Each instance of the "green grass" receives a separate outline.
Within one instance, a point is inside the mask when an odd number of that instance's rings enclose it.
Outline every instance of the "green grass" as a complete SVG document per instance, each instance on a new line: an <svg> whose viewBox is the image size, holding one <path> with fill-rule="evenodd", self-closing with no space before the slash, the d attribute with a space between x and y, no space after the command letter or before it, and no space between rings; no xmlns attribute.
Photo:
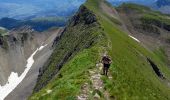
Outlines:
<svg viewBox="0 0 170 100"><path fill-rule="evenodd" d="M7 50L8 48L7 37L6 36L7 34L8 36L7 31L6 29L0 29L0 38L2 43L1 47Z"/></svg>
<svg viewBox="0 0 170 100"><path fill-rule="evenodd" d="M119 10L117 11L122 11L128 13L126 14L130 13L134 13L133 14L138 16L138 17L136 17L137 19L139 16L140 15L140 20L143 22L141 23L147 27L151 27L152 29L151 25L153 25L157 26L161 28L163 28L169 31L170 30L169 25L170 27L170 20L168 15L164 14L161 13L157 11L153 11L148 7L143 6L135 4L125 4L127 3L123 4L115 9Z"/></svg>
<svg viewBox="0 0 170 100"><path fill-rule="evenodd" d="M167 64L168 62L168 58L165 51L163 47L161 47L153 51L160 59L161 61Z"/></svg>
<svg viewBox="0 0 170 100"><path fill-rule="evenodd" d="M99 58L98 48L94 47L93 48L84 50L80 53L79 53L74 57L67 63L66 63L58 74L57 77L50 81L50 84L49 84L43 89L38 93L31 97L30 99L32 99L37 100L35 99L42 100L62 100L75 100L76 97L75 97L80 91L81 85L84 83L89 81L88 76L88 70L93 68L95 66L96 62ZM45 94L48 89L52 90L52 93L42 96L42 94Z"/></svg>
<svg viewBox="0 0 170 100"><path fill-rule="evenodd" d="M118 9L122 9L121 8L125 9L134 10L140 13L143 12L150 11L152 10L148 7L140 5L128 3L124 3L120 6L116 8Z"/></svg>
<svg viewBox="0 0 170 100"><path fill-rule="evenodd" d="M151 54L137 43L135 43L130 40L129 41L127 36L124 37L119 35L124 33L120 32L122 31L118 31L113 28L109 27L107 32L112 41L112 49L110 52L114 63L113 64L111 68L113 77L113 80L109 81L110 82L105 81L105 84L108 90L110 91L111 95L119 100L127 99L128 100L147 99L151 100L155 99L160 100L168 100L170 91L166 88L168 87L164 85L155 74L151 68L151 67L146 61L146 57L150 57L153 59L158 59L153 57L157 57ZM161 66L162 62L155 60L154 62L158 64L158 65L163 68L159 68L165 71L169 70L166 66L162 65ZM106 28L110 25L104 21L105 22L102 22L105 28ZM170 71L166 72L169 73L169 72Z"/></svg>
<svg viewBox="0 0 170 100"><path fill-rule="evenodd" d="M144 99L155 100L166 100L170 99L169 92L170 94L170 89L163 83L160 80L156 75L149 64L146 60L146 56L150 58L158 65L160 69L165 75L169 80L170 76L170 72L168 67L160 59L157 55L153 53L148 51L144 48L138 43L131 39L123 32L119 29L112 22L111 24L112 21L107 20L102 16L98 13L101 9L96 10L96 8L92 9L90 9L97 13L99 18L100 19L100 23L104 29L105 30L105 34L109 37L112 44L112 48L110 52L111 57L112 55L113 63L111 67L111 73L113 77L113 80L104 79L106 88L109 90L111 96L118 99L119 100L125 100L123 99L131 100L135 100L140 99L138 100ZM88 8L92 8L92 6Z"/></svg>
<svg viewBox="0 0 170 100"><path fill-rule="evenodd" d="M0 36L4 36L7 35L7 31L2 29L0 29Z"/></svg>
<svg viewBox="0 0 170 100"><path fill-rule="evenodd" d="M157 24L155 25L162 27L160 26L161 24L170 25L170 19L167 19L163 16L151 14L146 14L142 17L141 21L142 20L146 22L152 24L150 23Z"/></svg>
<svg viewBox="0 0 170 100"><path fill-rule="evenodd" d="M108 51L112 58L113 62L110 69L110 73L114 79L110 80L104 76L103 78L104 84L111 97L120 100L170 100L170 88L162 81L159 78L155 73L150 65L147 61L147 58L149 58L158 66L160 70L169 81L170 77L170 71L165 62L164 61L163 51L160 50L153 52L146 49L139 43L130 38L125 32L121 31L115 23L110 19L106 13L101 10L99 6L100 2L102 2L105 0L88 0L84 5L91 10L97 17L99 24L101 28L94 27L96 28L92 31L92 34L96 34L97 36L101 36L97 43L88 49L84 49L78 53L67 62L62 68L56 76L56 77L51 80L47 86L42 89L38 92L33 94L29 99L36 100L53 100L57 99L62 100L75 100L75 96L79 94L81 85L85 82L89 82L88 73L88 69L95 68L95 64L100 58L99 53L103 52L103 48ZM51 94L42 95L49 89L53 90ZM74 31L78 34L80 32L75 31L73 27L73 31L70 33L74 33ZM80 31L85 31L89 32L89 28ZM66 37L70 37L73 35L69 35ZM102 29L104 31L97 31ZM57 57L59 56L55 55L57 59ZM91 37L86 37L89 38Z"/></svg>
<svg viewBox="0 0 170 100"><path fill-rule="evenodd" d="M133 10L131 11L136 10L138 10L142 16L140 19L142 21L143 25L148 25L146 27L153 25L158 26L156 27L164 28L166 30L170 31L170 27L169 29L170 24L170 20L167 15L163 14L162 13L150 10L148 9L147 11L147 8L144 8L138 7L138 5L131 4L132 7L133 5ZM122 7L124 7L123 5ZM120 9L119 7L118 9Z"/></svg>
<svg viewBox="0 0 170 100"><path fill-rule="evenodd" d="M59 17L39 17L41 18L36 18L32 19L32 21L37 22L41 22L45 21L50 22L60 22L58 21L62 22L66 20L65 18Z"/></svg>
<svg viewBox="0 0 170 100"><path fill-rule="evenodd" d="M170 44L170 37L166 40L168 44L169 42Z"/></svg>
<svg viewBox="0 0 170 100"><path fill-rule="evenodd" d="M89 48L96 44L99 40L100 38L99 33L102 37L101 31L100 33L101 28L99 27L98 23L95 22L90 24L85 24L87 20L89 19L87 18L93 18L92 13L86 12L84 9L84 12L80 13L77 14L78 18L79 18L78 20L74 19L70 20L70 22L64 32L64 33L60 39L56 44L55 47L56 47L52 55L46 64L41 71L36 85L34 91L35 92L39 91L42 87L46 86L49 80L50 81L54 77L63 66L63 65L74 57L78 53L87 48ZM86 15L88 15L88 17L83 17Z"/></svg>

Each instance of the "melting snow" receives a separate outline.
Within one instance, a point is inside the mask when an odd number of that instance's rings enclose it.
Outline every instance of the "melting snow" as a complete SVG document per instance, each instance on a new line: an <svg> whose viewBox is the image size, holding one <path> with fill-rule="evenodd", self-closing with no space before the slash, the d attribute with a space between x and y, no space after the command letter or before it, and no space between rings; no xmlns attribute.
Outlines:
<svg viewBox="0 0 170 100"><path fill-rule="evenodd" d="M27 63L26 68L22 74L20 75L22 76L18 76L18 73L12 72L8 79L8 83L6 85L2 86L0 84L0 100L4 100L6 96L10 93L20 84L27 74L31 68L34 62L34 59L33 58L35 54L39 51L40 51L46 46L48 45L43 45L45 46L42 46L35 51L27 60Z"/></svg>
<svg viewBox="0 0 170 100"><path fill-rule="evenodd" d="M140 42L138 39L130 35L128 36L130 37L135 40L135 41Z"/></svg>
<svg viewBox="0 0 170 100"><path fill-rule="evenodd" d="M1 27L0 28L2 30L7 30L5 28Z"/></svg>
<svg viewBox="0 0 170 100"><path fill-rule="evenodd" d="M47 90L47 92L49 95L52 91L53 90Z"/></svg>
<svg viewBox="0 0 170 100"><path fill-rule="evenodd" d="M40 52L45 46L46 48L47 44L45 45L40 47L39 50Z"/></svg>

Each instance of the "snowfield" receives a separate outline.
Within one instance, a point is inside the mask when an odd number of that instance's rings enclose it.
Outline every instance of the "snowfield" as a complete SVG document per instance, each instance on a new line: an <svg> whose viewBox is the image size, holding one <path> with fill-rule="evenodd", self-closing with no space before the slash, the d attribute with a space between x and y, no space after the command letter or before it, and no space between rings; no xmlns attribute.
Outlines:
<svg viewBox="0 0 170 100"><path fill-rule="evenodd" d="M128 36L130 37L136 41L140 43L140 41L136 38L130 35Z"/></svg>
<svg viewBox="0 0 170 100"><path fill-rule="evenodd" d="M0 28L2 30L7 30L5 28L1 27Z"/></svg>
<svg viewBox="0 0 170 100"><path fill-rule="evenodd" d="M8 93L9 94L20 84L27 74L31 68L34 63L34 59L33 58L35 54L39 51L40 51L46 46L48 45L43 45L45 46L42 46L35 51L27 60L27 63L26 68L22 74L20 75L22 76L18 76L18 73L12 72L11 73L8 79L8 83L6 85L2 86L0 84L0 100L4 100L7 95L8 97Z"/></svg>

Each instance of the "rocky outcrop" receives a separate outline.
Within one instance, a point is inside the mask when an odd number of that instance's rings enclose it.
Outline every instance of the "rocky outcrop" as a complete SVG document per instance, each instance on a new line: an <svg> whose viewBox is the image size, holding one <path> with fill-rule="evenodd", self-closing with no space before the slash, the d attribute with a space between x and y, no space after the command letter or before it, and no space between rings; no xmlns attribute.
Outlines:
<svg viewBox="0 0 170 100"><path fill-rule="evenodd" d="M92 46L96 41L98 37L93 33L95 29L98 25L97 19L95 15L88 9L84 6L81 6L78 12L69 22L64 31L61 35L60 37L56 38L55 42L54 42L53 46L55 46L55 49L51 57L40 71L39 77L37 81L37 85L35 87L34 92L36 92L40 90L42 88L47 85L50 80L55 76L66 62L67 62L79 52L86 48L88 48Z"/></svg>
<svg viewBox="0 0 170 100"><path fill-rule="evenodd" d="M85 24L90 24L96 22L97 20L96 16L84 6L81 6L79 10L79 13L78 13L74 16L73 17L70 21L72 23L69 23L73 26L74 26L82 22Z"/></svg>
<svg viewBox="0 0 170 100"><path fill-rule="evenodd" d="M157 76L162 79L165 79L164 75L163 75L158 67L151 59L147 58L147 60L150 64Z"/></svg>

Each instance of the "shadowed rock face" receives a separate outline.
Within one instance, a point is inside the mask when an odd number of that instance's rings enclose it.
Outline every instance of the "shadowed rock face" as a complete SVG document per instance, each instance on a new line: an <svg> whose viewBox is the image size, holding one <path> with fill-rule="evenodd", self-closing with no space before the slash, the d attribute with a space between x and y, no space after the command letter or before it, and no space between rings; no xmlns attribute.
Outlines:
<svg viewBox="0 0 170 100"><path fill-rule="evenodd" d="M0 38L0 85L5 85L7 82L8 78L12 71L13 72L17 72L20 76L23 71L24 71L27 61L28 57L41 45L42 45L45 40L47 37L47 35L42 33L39 33L33 30L29 27L27 26L25 26L18 29L13 29L15 30L10 31L8 35L2 36Z"/></svg>
<svg viewBox="0 0 170 100"><path fill-rule="evenodd" d="M73 17L70 22L72 23L69 23L73 26L78 25L76 24L82 23L82 22L86 24L90 24L96 22L97 20L96 16L85 7L83 6L81 6L78 12L80 13L78 13L74 16Z"/></svg>
<svg viewBox="0 0 170 100"><path fill-rule="evenodd" d="M162 79L166 79L165 78L161 72L160 71L158 67L151 59L147 58L147 60L150 64L157 76Z"/></svg>
<svg viewBox="0 0 170 100"><path fill-rule="evenodd" d="M39 68L41 68L46 62L49 58L53 51L52 44L53 46L53 42L56 37L60 36L60 33L64 30L61 28L55 28L51 29L42 33L33 33L33 37L32 41L34 41L35 40L40 42L35 42L36 44L39 43L41 45L46 45L44 48L37 52L34 57L33 56L35 62L34 63L24 79L23 80L5 99L6 100L26 100L31 94L36 83L37 78L39 73ZM45 44L49 44L47 45ZM24 67L23 65L22 67ZM38 47L39 49L39 46ZM30 55L29 56L30 58Z"/></svg>

